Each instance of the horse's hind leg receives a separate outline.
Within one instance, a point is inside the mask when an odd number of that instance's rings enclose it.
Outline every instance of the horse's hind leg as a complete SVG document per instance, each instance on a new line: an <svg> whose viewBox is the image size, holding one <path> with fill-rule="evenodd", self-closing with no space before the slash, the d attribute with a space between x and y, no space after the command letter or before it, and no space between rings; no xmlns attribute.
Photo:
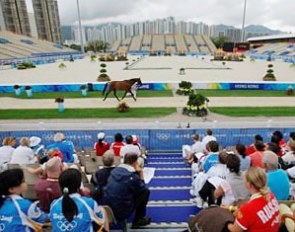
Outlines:
<svg viewBox="0 0 295 232"><path fill-rule="evenodd" d="M119 102L120 102L120 100L117 95L116 90L112 91L114 92L114 96L116 97Z"/></svg>
<svg viewBox="0 0 295 232"><path fill-rule="evenodd" d="M127 93L127 91L125 91L125 92L121 100L122 100L126 97Z"/></svg>

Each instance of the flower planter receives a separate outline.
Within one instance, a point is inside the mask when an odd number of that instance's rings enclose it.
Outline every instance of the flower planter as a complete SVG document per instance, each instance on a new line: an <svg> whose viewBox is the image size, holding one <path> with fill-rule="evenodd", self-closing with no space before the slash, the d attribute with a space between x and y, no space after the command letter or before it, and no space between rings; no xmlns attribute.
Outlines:
<svg viewBox="0 0 295 232"><path fill-rule="evenodd" d="M15 94L16 96L20 96L21 94L21 88L17 88L16 90L15 88Z"/></svg>
<svg viewBox="0 0 295 232"><path fill-rule="evenodd" d="M62 102L58 102L58 112L63 112L65 110L64 107L64 103Z"/></svg>
<svg viewBox="0 0 295 232"><path fill-rule="evenodd" d="M27 97L31 98L33 94L32 89L27 89L29 90L25 90L27 95Z"/></svg>
<svg viewBox="0 0 295 232"><path fill-rule="evenodd" d="M82 96L87 96L87 89L85 88L86 89L81 89Z"/></svg>

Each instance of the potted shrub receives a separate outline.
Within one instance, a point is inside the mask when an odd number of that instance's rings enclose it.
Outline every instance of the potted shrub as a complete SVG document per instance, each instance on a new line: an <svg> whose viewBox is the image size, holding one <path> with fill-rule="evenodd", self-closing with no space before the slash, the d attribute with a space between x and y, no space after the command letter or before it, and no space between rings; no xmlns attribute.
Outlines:
<svg viewBox="0 0 295 232"><path fill-rule="evenodd" d="M97 58L96 55L93 54L90 56L91 62L94 62L96 59Z"/></svg>
<svg viewBox="0 0 295 232"><path fill-rule="evenodd" d="M267 72L263 78L264 81L276 81L276 78L274 74L272 73L274 73L273 66L272 64L268 64L267 68L268 66Z"/></svg>
<svg viewBox="0 0 295 232"><path fill-rule="evenodd" d="M14 89L15 93L16 96L20 96L21 94L21 87L18 85L14 85Z"/></svg>
<svg viewBox="0 0 295 232"><path fill-rule="evenodd" d="M206 102L209 102L209 99L205 97L205 96L201 94L196 94L194 93L189 95L189 99L186 106L183 109L183 113L184 115L202 117L207 116L208 112Z"/></svg>
<svg viewBox="0 0 295 232"><path fill-rule="evenodd" d="M108 66L104 63L100 64L101 69L100 70L100 75L98 77L97 81L98 81L102 82L109 81L111 80L109 76L107 74L106 66Z"/></svg>
<svg viewBox="0 0 295 232"><path fill-rule="evenodd" d="M25 90L27 95L27 97L31 98L32 96L32 87L30 86L25 86Z"/></svg>
<svg viewBox="0 0 295 232"><path fill-rule="evenodd" d="M121 112L125 112L129 111L130 108L125 101L121 101L117 107L117 111L123 113Z"/></svg>
<svg viewBox="0 0 295 232"><path fill-rule="evenodd" d="M58 103L58 112L63 112L64 110L64 98L62 97L57 97L56 99L55 97L55 102Z"/></svg>
<svg viewBox="0 0 295 232"><path fill-rule="evenodd" d="M185 96L190 94L194 92L194 89L192 87L192 83L190 82L185 81L181 81L179 84L179 89L175 92L179 95L185 95Z"/></svg>
<svg viewBox="0 0 295 232"><path fill-rule="evenodd" d="M58 67L62 70L66 69L66 65L62 62L63 63L60 63Z"/></svg>
<svg viewBox="0 0 295 232"><path fill-rule="evenodd" d="M286 94L289 95L293 95L294 94L294 90L292 86L290 85L289 84Z"/></svg>
<svg viewBox="0 0 295 232"><path fill-rule="evenodd" d="M83 96L87 96L87 86L85 85L81 85L80 88L82 95Z"/></svg>

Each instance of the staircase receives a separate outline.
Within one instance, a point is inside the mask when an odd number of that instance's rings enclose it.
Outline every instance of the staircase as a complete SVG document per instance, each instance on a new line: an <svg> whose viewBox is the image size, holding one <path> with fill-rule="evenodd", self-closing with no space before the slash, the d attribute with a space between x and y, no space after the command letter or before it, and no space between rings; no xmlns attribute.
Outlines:
<svg viewBox="0 0 295 232"><path fill-rule="evenodd" d="M144 229L132 230L130 231L181 231L186 229L189 215L195 215L199 210L190 200L191 197L189 192L191 184L191 172L190 167L185 164L181 155L182 154L149 154L148 160L146 167L156 167L155 176L148 185L151 193L147 209L147 213L152 219L152 223Z"/></svg>

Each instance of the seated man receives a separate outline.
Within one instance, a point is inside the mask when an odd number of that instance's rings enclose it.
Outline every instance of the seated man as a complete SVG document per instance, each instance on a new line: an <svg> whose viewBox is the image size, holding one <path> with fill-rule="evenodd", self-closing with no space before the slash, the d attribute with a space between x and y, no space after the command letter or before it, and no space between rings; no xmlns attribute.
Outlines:
<svg viewBox="0 0 295 232"><path fill-rule="evenodd" d="M278 169L278 157L274 152L270 151L265 151L263 157L263 161L265 169L267 173L267 184L268 188L272 191L275 196L277 200L289 200L290 184L289 179L287 174L284 170L280 169Z"/></svg>
<svg viewBox="0 0 295 232"><path fill-rule="evenodd" d="M138 162L138 155L134 153L127 153L124 157L124 163L115 168L111 173L106 186L104 190L104 196L101 203L109 205L113 211L115 216L117 220L123 220L129 217L135 209L135 214L132 226L132 228L136 228L150 224L151 219L146 215L146 208L149 197L150 191L145 185L143 178L143 172L140 168Z"/></svg>
<svg viewBox="0 0 295 232"><path fill-rule="evenodd" d="M46 164L46 170L45 168L47 178L46 179L42 178L38 180L35 186L35 190L37 195L40 202L40 209L47 213L49 213L50 207L51 202L55 199L61 196L60 186L58 181L59 177L63 170L63 166L60 158L56 157L54 157L49 160Z"/></svg>

